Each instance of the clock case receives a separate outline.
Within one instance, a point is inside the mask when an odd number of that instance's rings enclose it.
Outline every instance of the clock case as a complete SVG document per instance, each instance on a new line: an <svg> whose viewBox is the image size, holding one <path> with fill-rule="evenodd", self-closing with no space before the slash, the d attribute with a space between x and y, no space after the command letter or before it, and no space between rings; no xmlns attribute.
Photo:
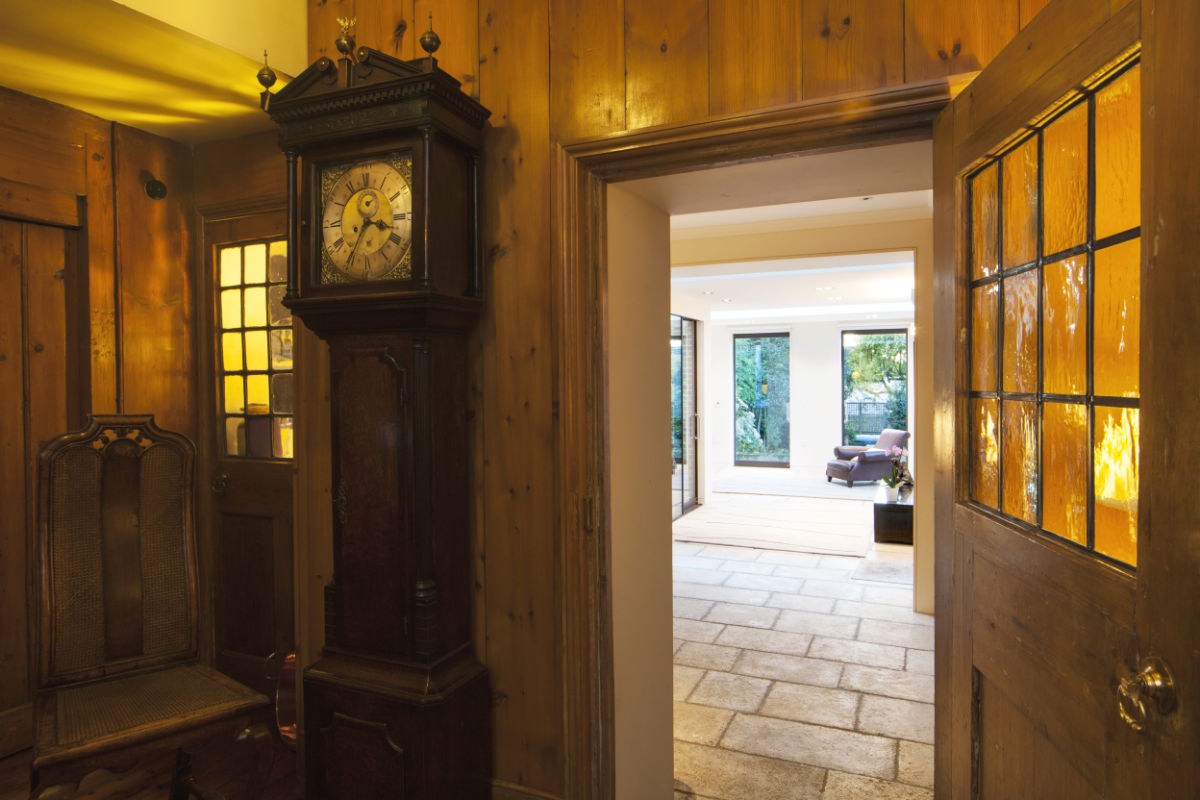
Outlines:
<svg viewBox="0 0 1200 800"><path fill-rule="evenodd" d="M482 128L491 112L460 90L461 83L439 68L433 56L406 62L367 47L359 47L350 58L319 59L271 98L268 113L280 128L280 146L288 156L289 252L294 253L286 304L316 332L353 329L376 330L395 325L468 326L480 310L481 284L479 237L478 154L482 144ZM324 283L321 276L320 179L323 168L409 150L412 157L412 278L401 280ZM297 162L302 173L299 192L295 191Z"/></svg>
<svg viewBox="0 0 1200 800"><path fill-rule="evenodd" d="M459 82L440 70L432 57L405 63L368 48L357 48L354 59L320 59L271 99L269 113L280 126L280 142L288 161L289 229L289 309L330 345L334 576L325 591L326 643L319 659L304 670L304 770L308 798L484 798L490 795L490 697L486 671L471 651L470 522L467 338L481 308L478 220L478 152L488 111L459 90ZM411 150L413 161L412 279L330 284L320 283L318 183L322 167L399 151Z"/></svg>

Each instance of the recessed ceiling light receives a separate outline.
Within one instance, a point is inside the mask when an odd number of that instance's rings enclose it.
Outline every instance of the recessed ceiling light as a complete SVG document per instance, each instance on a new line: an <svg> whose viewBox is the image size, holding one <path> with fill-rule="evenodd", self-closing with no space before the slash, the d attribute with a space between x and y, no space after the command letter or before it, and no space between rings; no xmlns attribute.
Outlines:
<svg viewBox="0 0 1200 800"><path fill-rule="evenodd" d="M729 298L722 298L721 302L726 303L731 303L733 299Z"/></svg>
<svg viewBox="0 0 1200 800"><path fill-rule="evenodd" d="M704 290L702 295L709 296L714 294L714 290Z"/></svg>

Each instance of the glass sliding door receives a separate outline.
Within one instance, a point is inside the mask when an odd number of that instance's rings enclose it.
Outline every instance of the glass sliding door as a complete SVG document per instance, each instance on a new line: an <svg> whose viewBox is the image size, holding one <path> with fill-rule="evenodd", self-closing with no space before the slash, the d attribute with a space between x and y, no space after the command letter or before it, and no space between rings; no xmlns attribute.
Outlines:
<svg viewBox="0 0 1200 800"><path fill-rule="evenodd" d="M908 352L907 331L903 329L884 330L842 331L842 390L843 426L842 445L867 445L875 443L884 428L908 430Z"/></svg>
<svg viewBox="0 0 1200 800"><path fill-rule="evenodd" d="M696 337L696 321L673 314L670 318L671 379L672 519L677 518L696 506L697 500L698 475Z"/></svg>
<svg viewBox="0 0 1200 800"><path fill-rule="evenodd" d="M790 462L789 380L790 339L787 333L773 334L738 334L734 336L734 379L735 387L734 410L734 464L742 466L788 467Z"/></svg>

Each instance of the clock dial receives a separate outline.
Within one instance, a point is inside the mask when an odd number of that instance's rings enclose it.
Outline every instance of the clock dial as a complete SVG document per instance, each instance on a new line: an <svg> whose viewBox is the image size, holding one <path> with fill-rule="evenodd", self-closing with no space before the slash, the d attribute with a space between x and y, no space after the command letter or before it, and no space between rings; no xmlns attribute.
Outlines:
<svg viewBox="0 0 1200 800"><path fill-rule="evenodd" d="M329 167L322 172L321 226L322 234L322 283L407 279L411 276L412 193L409 177L411 173L411 157L406 154Z"/></svg>

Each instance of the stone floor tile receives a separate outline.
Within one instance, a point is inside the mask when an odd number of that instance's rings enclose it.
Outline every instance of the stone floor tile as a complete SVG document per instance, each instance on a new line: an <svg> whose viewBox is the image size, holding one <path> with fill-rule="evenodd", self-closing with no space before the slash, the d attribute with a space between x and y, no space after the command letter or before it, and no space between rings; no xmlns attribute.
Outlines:
<svg viewBox="0 0 1200 800"><path fill-rule="evenodd" d="M736 660L740 652L735 648L704 643L686 642L674 656L675 664L702 668L707 669L728 670Z"/></svg>
<svg viewBox="0 0 1200 800"><path fill-rule="evenodd" d="M684 640L680 639L673 639L673 648L672 652L674 653L678 651L680 647L684 644Z"/></svg>
<svg viewBox="0 0 1200 800"><path fill-rule="evenodd" d="M745 650L731 669L735 672L769 679L827 687L837 687L843 667L841 663L801 657Z"/></svg>
<svg viewBox="0 0 1200 800"><path fill-rule="evenodd" d="M820 556L816 554L774 550L762 550L757 558L758 562L765 563L809 567L819 566Z"/></svg>
<svg viewBox="0 0 1200 800"><path fill-rule="evenodd" d="M847 664L843 673L840 685L843 688L867 693L928 703L934 702L934 680L933 676L912 672L866 666L855 664Z"/></svg>
<svg viewBox="0 0 1200 800"><path fill-rule="evenodd" d="M860 694L840 690L779 681L772 686L759 712L760 715L811 723L850 730L854 730Z"/></svg>
<svg viewBox="0 0 1200 800"><path fill-rule="evenodd" d="M675 618L702 619L712 607L714 601L696 599L696 598L673 597L673 615Z"/></svg>
<svg viewBox="0 0 1200 800"><path fill-rule="evenodd" d="M886 779L894 778L897 747L896 742L887 738L803 723L742 714L737 714L730 724L722 741L722 746L742 752L778 758L809 765L856 772Z"/></svg>
<svg viewBox="0 0 1200 800"><path fill-rule="evenodd" d="M897 588L878 586L865 586L862 600L867 602L882 603L912 608L914 597L912 587Z"/></svg>
<svg viewBox="0 0 1200 800"><path fill-rule="evenodd" d="M845 773L830 771L827 780L822 800L932 800L933 796L931 791L916 787Z"/></svg>
<svg viewBox="0 0 1200 800"><path fill-rule="evenodd" d="M714 642L723 629L723 625L717 623L677 617L673 621L674 636L688 641L710 643ZM759 608L754 605L749 608Z"/></svg>
<svg viewBox="0 0 1200 800"><path fill-rule="evenodd" d="M713 570L717 570L726 569L721 565L728 562L719 559L705 558L694 556L675 556L672 560L672 564L674 568L687 568Z"/></svg>
<svg viewBox="0 0 1200 800"><path fill-rule="evenodd" d="M935 675L934 660L934 652L930 650L908 649L907 654L906 669L912 672L916 672L922 674Z"/></svg>
<svg viewBox="0 0 1200 800"><path fill-rule="evenodd" d="M730 710L689 703L675 702L673 708L673 719L674 739L715 746L719 741L734 712Z"/></svg>
<svg viewBox="0 0 1200 800"><path fill-rule="evenodd" d="M852 663L899 670L905 667L905 649L889 645L884 645L853 640L816 636L810 648L809 656Z"/></svg>
<svg viewBox="0 0 1200 800"><path fill-rule="evenodd" d="M727 560L750 561L758 560L759 550L755 548L721 545L707 545L696 554L701 557Z"/></svg>
<svg viewBox="0 0 1200 800"><path fill-rule="evenodd" d="M720 569L732 572L756 574L761 575L770 575L774 570L776 565L768 563L761 563L757 561L725 561L720 564Z"/></svg>
<svg viewBox="0 0 1200 800"><path fill-rule="evenodd" d="M792 577L839 582L848 582L851 573L847 571L838 571L811 567L786 564L777 565L774 575L779 576Z"/></svg>
<svg viewBox="0 0 1200 800"><path fill-rule="evenodd" d="M801 594L814 596L855 600L860 599L864 590L862 586L852 584L848 582L838 582L814 579L808 579L800 589Z"/></svg>
<svg viewBox="0 0 1200 800"><path fill-rule="evenodd" d="M719 798L723 800L820 800L825 774L823 769L706 746L676 741L675 745L674 766L676 797L682 799Z"/></svg>
<svg viewBox="0 0 1200 800"><path fill-rule="evenodd" d="M721 585L729 578L732 573L719 570L714 570L699 568L674 566L673 571L673 580L698 584Z"/></svg>
<svg viewBox="0 0 1200 800"><path fill-rule="evenodd" d="M926 788L932 789L934 780L934 746L910 741L899 741L898 773L897 779L902 782Z"/></svg>
<svg viewBox="0 0 1200 800"><path fill-rule="evenodd" d="M825 569L835 569L853 571L862 563L862 559L858 557L824 555L820 557L818 566Z"/></svg>
<svg viewBox="0 0 1200 800"><path fill-rule="evenodd" d="M777 654L798 655L806 655L813 637L809 634L795 633L727 625L716 641L717 644Z"/></svg>
<svg viewBox="0 0 1200 800"><path fill-rule="evenodd" d="M699 543L674 541L672 548L674 557L694 555L702 550L706 545Z"/></svg>
<svg viewBox="0 0 1200 800"><path fill-rule="evenodd" d="M770 685L770 681L727 672L709 671L693 691L689 698L691 703L711 706L739 711L753 712L758 709Z"/></svg>
<svg viewBox="0 0 1200 800"><path fill-rule="evenodd" d="M704 618L707 623L729 624L747 627L760 628L772 628L781 613L779 609L764 606L727 603L716 603Z"/></svg>
<svg viewBox="0 0 1200 800"><path fill-rule="evenodd" d="M684 701L704 675L704 669L675 664L673 668L673 699L678 702Z"/></svg>
<svg viewBox="0 0 1200 800"><path fill-rule="evenodd" d="M934 735L934 704L863 694L858 719L858 730L867 733L879 734L895 738L932 744Z"/></svg>
<svg viewBox="0 0 1200 800"><path fill-rule="evenodd" d="M856 618L794 610L783 610L775 626L776 630L810 633L840 638L854 638L860 621Z"/></svg>
<svg viewBox="0 0 1200 800"><path fill-rule="evenodd" d="M674 595L678 596L726 602L731 602L758 605L764 604L769 597L769 593L765 591L682 582L676 581L674 585Z"/></svg>
<svg viewBox="0 0 1200 800"><path fill-rule="evenodd" d="M930 650L934 648L934 627L925 625L914 625L882 620L864 619L860 625L857 638L864 641Z"/></svg>
<svg viewBox="0 0 1200 800"><path fill-rule="evenodd" d="M873 619L887 620L916 625L932 626L934 622L934 616L916 613L910 609L894 605L847 600L838 600L834 609L834 613Z"/></svg>
<svg viewBox="0 0 1200 800"><path fill-rule="evenodd" d="M730 576L725 585L733 587L752 589L760 589L775 592L787 592L794 593L798 591L802 582L800 578L782 577L770 575L758 575L735 573Z"/></svg>
<svg viewBox="0 0 1200 800"><path fill-rule="evenodd" d="M809 596L783 592L774 592L767 601L766 605L774 607L817 612L822 613L831 613L835 602L834 598Z"/></svg>

